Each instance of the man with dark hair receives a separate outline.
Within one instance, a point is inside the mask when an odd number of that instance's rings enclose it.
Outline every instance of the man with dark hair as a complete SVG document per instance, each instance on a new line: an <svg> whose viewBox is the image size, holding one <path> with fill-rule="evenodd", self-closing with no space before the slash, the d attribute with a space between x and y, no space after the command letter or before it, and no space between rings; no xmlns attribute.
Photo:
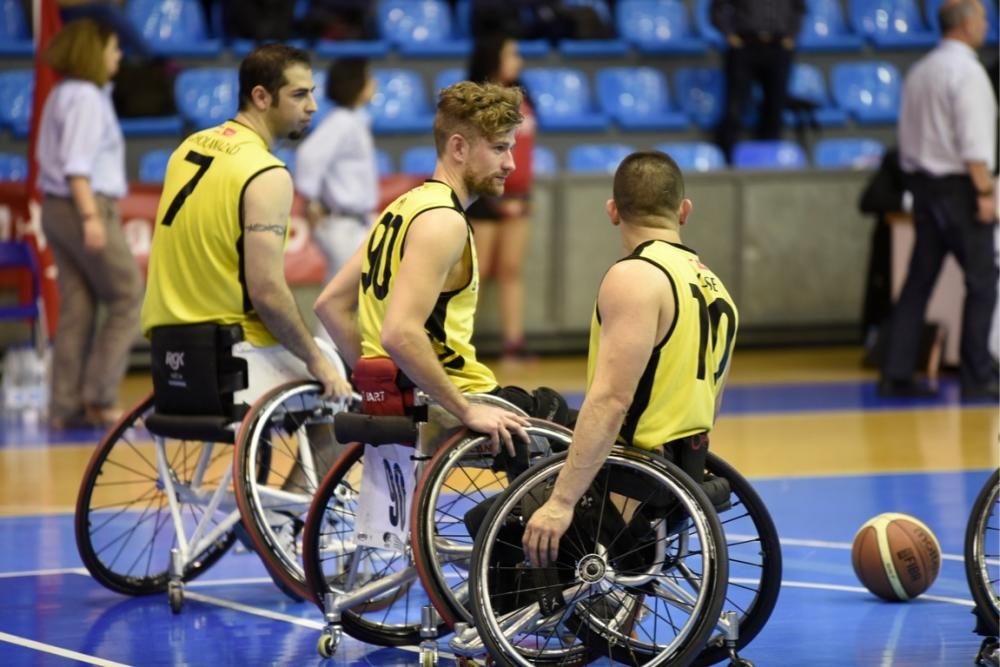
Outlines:
<svg viewBox="0 0 1000 667"><path fill-rule="evenodd" d="M148 336L154 327L210 322L241 325L245 340L233 346L234 355L247 360L249 387L236 393L235 402L252 404L260 395L282 382L312 377L321 382L327 397L347 397L352 387L334 365L340 363L332 349L322 349L307 330L284 275L284 254L293 194L292 179L284 164L269 151L277 139L301 137L316 110L309 53L277 43L260 47L246 57L240 67L240 108L235 118L215 127L200 131L185 139L169 160L150 253L147 289L142 314L142 329Z"/></svg>
<svg viewBox="0 0 1000 667"><path fill-rule="evenodd" d="M681 244L680 227L687 222L693 205L685 196L682 173L672 158L656 150L630 154L619 166L614 177L613 196L605 206L612 225L619 227L627 256L609 268L601 284L592 321L588 366L588 387L565 465L560 472L549 499L530 517L523 536L524 551L537 568L557 559L560 540L571 524L575 506L605 462L612 446L617 443L666 454L696 479L703 474L708 441L726 381L738 323L737 309L720 279L702 262L695 252Z"/></svg>
<svg viewBox="0 0 1000 667"><path fill-rule="evenodd" d="M998 272L995 256L996 203L992 175L996 160L997 105L988 76L974 50L983 44L988 25L982 0L948 0L940 7L939 18L943 38L939 46L918 61L905 77L898 129L901 165L914 197L913 208L915 239L906 281L893 311L879 389L882 395L908 397L931 396L937 392L912 380L927 303L947 253L953 253L963 268L966 292L961 329L960 374L962 398L997 400L999 392L995 365L989 354L988 338L993 311L996 305Z"/></svg>
<svg viewBox="0 0 1000 667"><path fill-rule="evenodd" d="M301 144L296 152L295 187L306 200L306 216L314 238L327 263L325 283L330 281L366 237L378 199L378 180L374 143L365 106L375 93L376 84L366 59L346 58L334 61L328 69L325 94L336 106Z"/></svg>

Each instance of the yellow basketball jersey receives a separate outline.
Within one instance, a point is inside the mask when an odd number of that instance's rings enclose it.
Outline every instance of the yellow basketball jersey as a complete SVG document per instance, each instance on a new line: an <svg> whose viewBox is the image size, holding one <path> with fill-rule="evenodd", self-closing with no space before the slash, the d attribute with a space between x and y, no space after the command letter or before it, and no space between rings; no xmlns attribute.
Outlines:
<svg viewBox="0 0 1000 667"><path fill-rule="evenodd" d="M733 301L719 278L701 262L695 252L682 245L657 240L643 243L622 261L647 261L662 270L673 294L676 314L674 323L654 349L639 383L619 435L619 442L647 449L654 448L679 438L710 430L713 423L716 397L721 388L724 371L731 357L738 323L738 314ZM601 319L596 307L591 326L588 366L588 388L592 381L599 345Z"/></svg>
<svg viewBox="0 0 1000 667"><path fill-rule="evenodd" d="M245 261L242 210L245 188L252 178L269 169L284 168L284 163L273 155L262 138L249 128L233 120L196 133L187 138L170 157L158 209L149 259L147 287L142 312L142 330L147 335L155 326L211 322L242 325L246 341L260 346L273 345L277 343L254 310L247 290Z"/></svg>
<svg viewBox="0 0 1000 667"><path fill-rule="evenodd" d="M451 208L465 215L461 203L452 189L444 182L430 180L403 194L386 208L368 236L359 291L359 327L361 332L363 357L389 356L381 344L381 335L388 299L399 271L405 239L411 224L421 213L438 208ZM470 269L470 281L460 289L442 293L424 327L436 354L449 377L462 393L491 391L497 387L495 376L487 367L478 361L471 340L478 295L478 267L471 227L467 225L466 249L462 259Z"/></svg>

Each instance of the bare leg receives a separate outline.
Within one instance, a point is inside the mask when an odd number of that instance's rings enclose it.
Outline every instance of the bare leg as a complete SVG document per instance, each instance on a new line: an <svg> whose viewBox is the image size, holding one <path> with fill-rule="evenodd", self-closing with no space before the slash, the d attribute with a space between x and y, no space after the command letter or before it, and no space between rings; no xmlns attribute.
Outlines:
<svg viewBox="0 0 1000 667"><path fill-rule="evenodd" d="M524 296L523 273L524 257L529 231L527 218L520 216L507 219L501 223L500 238L498 243L496 275L498 283L504 345L505 349L522 346L524 337Z"/></svg>

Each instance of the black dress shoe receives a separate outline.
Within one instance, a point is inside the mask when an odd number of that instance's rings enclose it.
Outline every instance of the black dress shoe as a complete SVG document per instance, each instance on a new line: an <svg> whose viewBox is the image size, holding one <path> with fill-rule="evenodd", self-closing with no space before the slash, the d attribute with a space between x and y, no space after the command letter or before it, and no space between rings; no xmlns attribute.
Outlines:
<svg viewBox="0 0 1000 667"><path fill-rule="evenodd" d="M884 378L880 380L878 387L878 394L883 397L892 398L933 398L938 396L937 390L911 380L897 380Z"/></svg>
<svg viewBox="0 0 1000 667"><path fill-rule="evenodd" d="M996 402L1000 399L1000 384L995 380L982 385L970 386L963 386L961 390L961 397L963 401L984 401L988 400Z"/></svg>

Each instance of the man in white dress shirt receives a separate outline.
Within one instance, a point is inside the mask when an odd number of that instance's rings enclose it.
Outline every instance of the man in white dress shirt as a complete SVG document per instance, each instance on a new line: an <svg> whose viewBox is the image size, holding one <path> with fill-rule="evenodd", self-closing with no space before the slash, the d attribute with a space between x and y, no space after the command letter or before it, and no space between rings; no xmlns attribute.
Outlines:
<svg viewBox="0 0 1000 667"><path fill-rule="evenodd" d="M905 79L898 131L901 164L914 197L915 242L906 281L891 319L888 351L882 365L881 394L887 396L932 396L934 391L913 381L919 338L927 303L947 253L953 253L964 270L966 293L962 323L960 374L963 400L998 399L997 373L988 348L989 327L997 298L997 269L994 244L996 204L992 175L996 160L997 105L987 73L978 60L975 49L983 44L988 24L982 0L947 0L940 8L939 17L943 38L938 47L914 65Z"/></svg>
<svg viewBox="0 0 1000 667"><path fill-rule="evenodd" d="M358 58L344 58L331 63L327 76L325 94L336 106L297 149L294 178L296 190L307 199L307 218L315 240L327 261L326 285L366 238L372 217L378 203L376 161L369 117L364 107L374 94L376 85L366 60Z"/></svg>

